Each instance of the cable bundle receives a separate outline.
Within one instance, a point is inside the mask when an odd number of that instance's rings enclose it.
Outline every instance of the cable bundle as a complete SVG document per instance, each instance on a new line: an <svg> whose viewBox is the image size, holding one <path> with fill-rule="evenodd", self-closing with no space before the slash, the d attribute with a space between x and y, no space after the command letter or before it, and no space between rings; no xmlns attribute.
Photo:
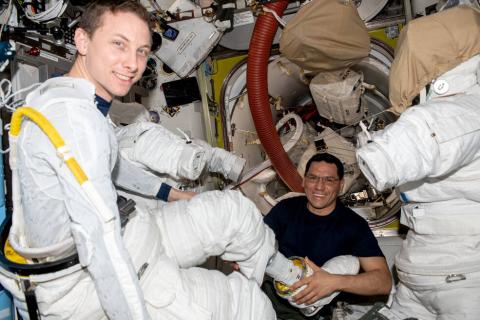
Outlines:
<svg viewBox="0 0 480 320"><path fill-rule="evenodd" d="M54 4L49 6L49 8L42 12L37 13L33 13L29 10L25 10L26 17L32 21L38 23L48 21L56 18L63 14L67 6L67 2L62 0L58 1L59 0L52 0L52 2L56 2Z"/></svg>

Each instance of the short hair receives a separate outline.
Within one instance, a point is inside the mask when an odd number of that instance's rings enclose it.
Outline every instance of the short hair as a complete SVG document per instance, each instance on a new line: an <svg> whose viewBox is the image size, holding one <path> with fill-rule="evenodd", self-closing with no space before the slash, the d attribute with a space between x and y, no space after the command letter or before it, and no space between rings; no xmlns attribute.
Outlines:
<svg viewBox="0 0 480 320"><path fill-rule="evenodd" d="M78 27L84 29L89 36L92 37L95 31L102 26L104 14L108 12L114 14L118 12L125 12L134 14L148 25L150 30L150 15L144 6L136 0L97 0L88 4L80 19Z"/></svg>
<svg viewBox="0 0 480 320"><path fill-rule="evenodd" d="M333 155L328 153L317 153L309 159L306 165L305 172L305 174L307 174L312 163L315 162L323 162L321 161L331 164L335 164L335 165L337 169L337 174L339 178L339 179L343 179L344 175L344 168L343 164L340 159L339 159Z"/></svg>

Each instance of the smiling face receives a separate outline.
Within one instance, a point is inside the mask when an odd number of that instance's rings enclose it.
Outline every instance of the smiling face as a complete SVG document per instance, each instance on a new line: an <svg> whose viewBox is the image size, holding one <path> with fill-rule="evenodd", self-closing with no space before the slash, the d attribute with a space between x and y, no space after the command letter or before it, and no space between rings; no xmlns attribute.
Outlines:
<svg viewBox="0 0 480 320"><path fill-rule="evenodd" d="M82 77L93 83L96 89L96 94L109 101L115 96L122 96L126 95L134 83L139 80L146 67L151 44L151 37L148 25L135 14L128 12L106 12L101 16L102 21L100 27L90 36L81 28L77 28L75 35L75 41L78 52L78 57L69 75L75 77Z"/></svg>
<svg viewBox="0 0 480 320"><path fill-rule="evenodd" d="M328 163L324 161L312 162L304 177L303 184L304 189L308 202L307 207L313 214L324 216L330 214L335 209L337 196L342 188L344 181L343 179L339 179L336 165L332 163Z"/></svg>

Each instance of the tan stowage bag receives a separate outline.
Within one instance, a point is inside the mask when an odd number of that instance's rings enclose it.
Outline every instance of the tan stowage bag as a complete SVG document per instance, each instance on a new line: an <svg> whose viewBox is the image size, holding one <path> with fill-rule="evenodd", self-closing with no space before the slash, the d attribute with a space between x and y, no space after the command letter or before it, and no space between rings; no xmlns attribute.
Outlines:
<svg viewBox="0 0 480 320"><path fill-rule="evenodd" d="M370 51L370 39L364 23L359 16L356 7L348 0L313 0L301 8L297 13L287 24L283 31L280 41L280 51L290 60L306 70L318 72L335 70L345 68L353 65L368 55Z"/></svg>
<svg viewBox="0 0 480 320"><path fill-rule="evenodd" d="M361 99L363 78L363 74L357 73L352 70L348 69L347 70L327 72L321 72L314 77L310 83L309 88L319 113L323 117L329 120L340 124L349 125L359 122L363 117L365 111Z"/></svg>

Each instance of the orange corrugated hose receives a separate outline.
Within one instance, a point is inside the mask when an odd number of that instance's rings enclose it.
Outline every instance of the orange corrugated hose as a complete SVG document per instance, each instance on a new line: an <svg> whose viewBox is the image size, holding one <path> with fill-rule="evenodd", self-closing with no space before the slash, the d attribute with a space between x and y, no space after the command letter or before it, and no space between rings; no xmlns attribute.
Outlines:
<svg viewBox="0 0 480 320"><path fill-rule="evenodd" d="M258 136L269 158L280 177L283 181L292 191L299 192L303 192L302 180L295 167L284 150L272 119L269 101L267 75L271 46L279 24L272 14L265 14L258 17L256 22L250 43L247 64L247 89L249 104L252 115ZM288 4L287 0L282 0L277 2L266 5L269 9L273 10L281 17Z"/></svg>

